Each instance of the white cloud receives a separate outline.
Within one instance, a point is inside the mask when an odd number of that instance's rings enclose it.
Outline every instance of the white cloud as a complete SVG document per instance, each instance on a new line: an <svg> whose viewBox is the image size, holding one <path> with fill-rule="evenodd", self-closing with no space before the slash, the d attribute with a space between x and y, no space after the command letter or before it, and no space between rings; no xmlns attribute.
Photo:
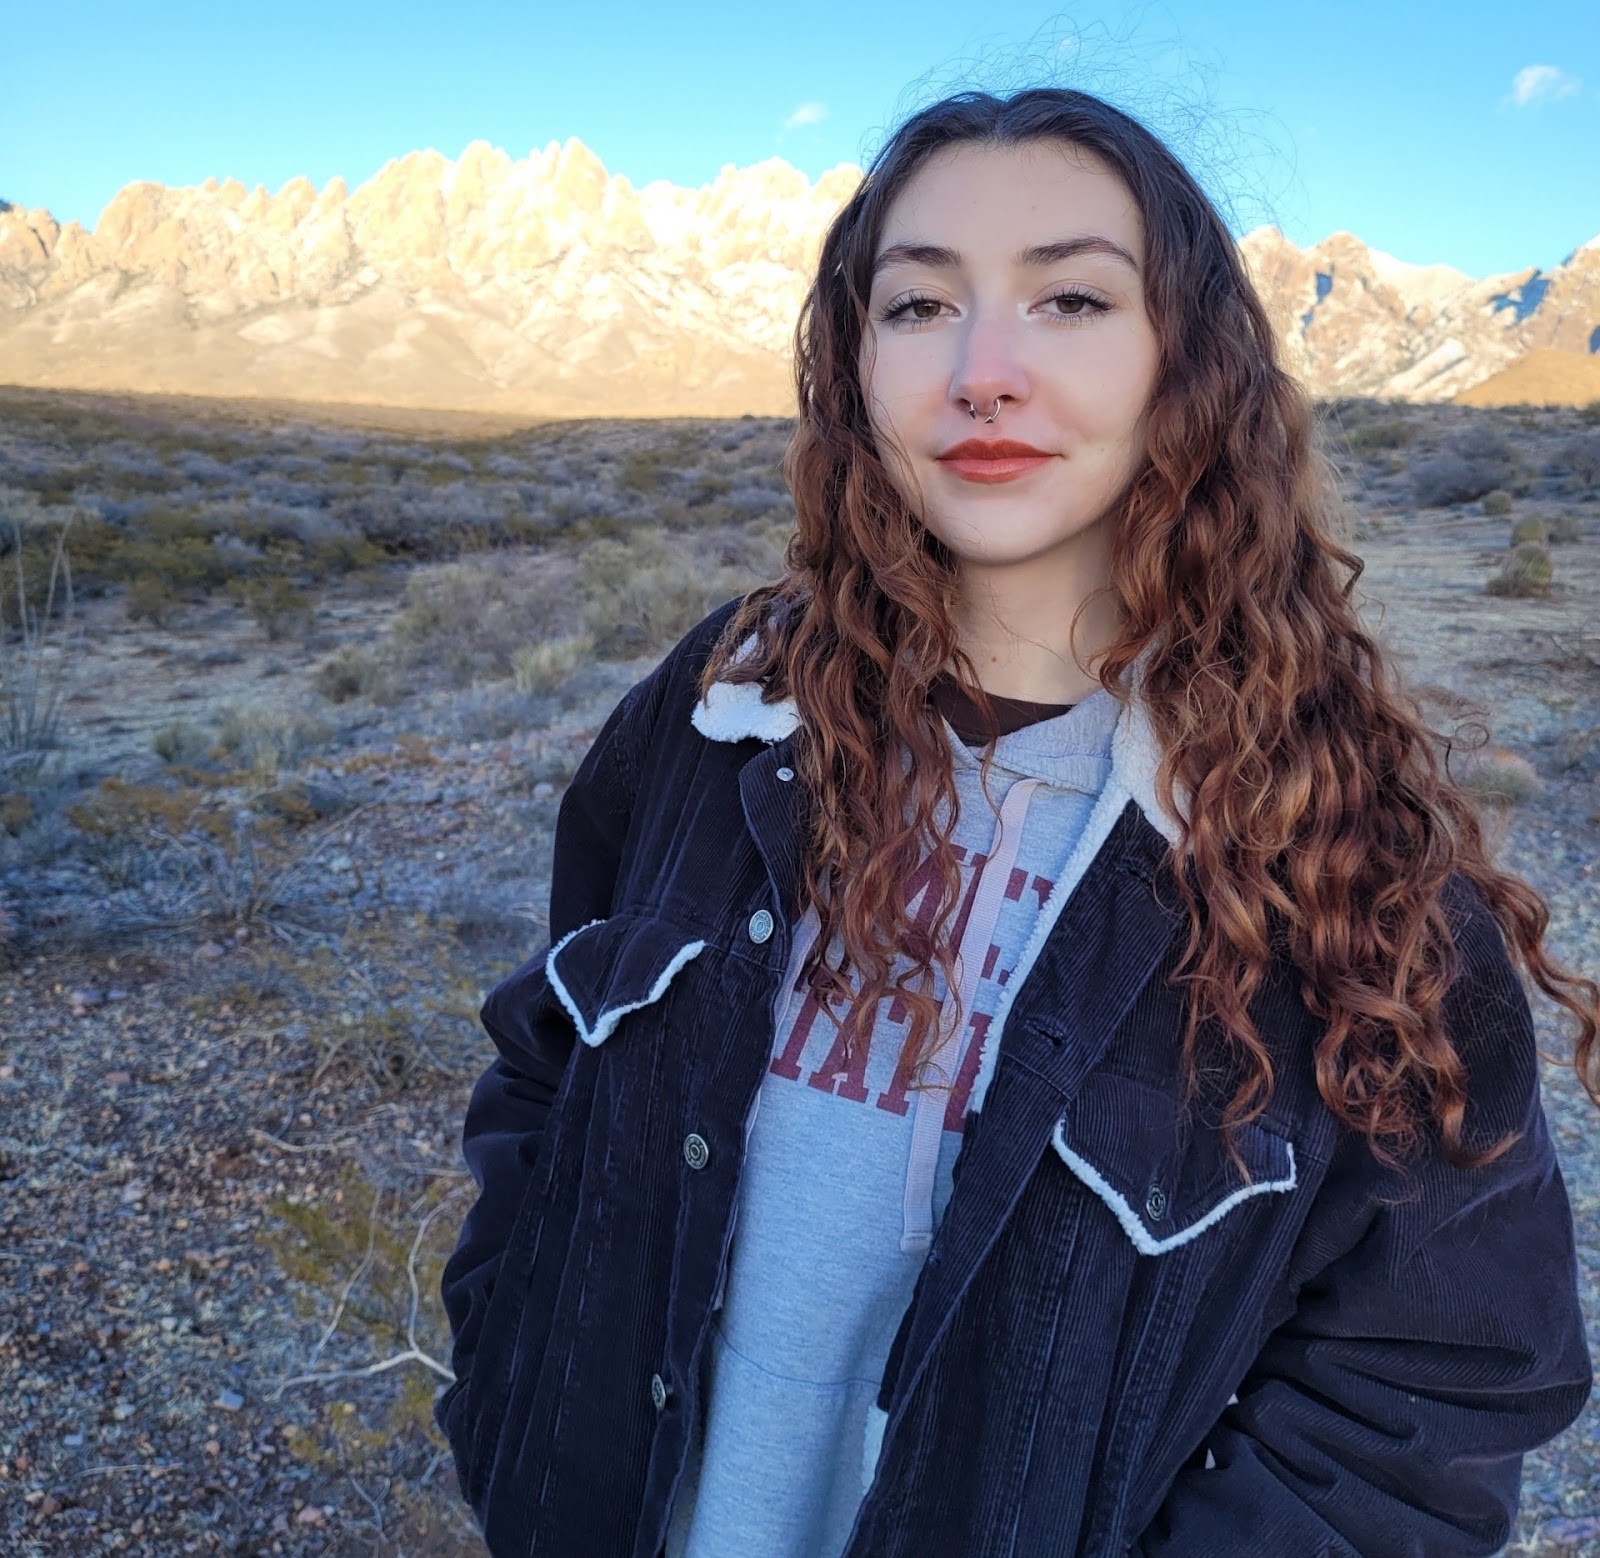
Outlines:
<svg viewBox="0 0 1600 1558"><path fill-rule="evenodd" d="M1555 66L1539 64L1525 67L1516 73L1508 101L1519 108L1538 102L1559 100L1576 94L1581 88L1581 81Z"/></svg>
<svg viewBox="0 0 1600 1558"><path fill-rule="evenodd" d="M815 101L802 104L789 114L784 123L784 129L791 129L818 124L826 117L827 110L825 104Z"/></svg>

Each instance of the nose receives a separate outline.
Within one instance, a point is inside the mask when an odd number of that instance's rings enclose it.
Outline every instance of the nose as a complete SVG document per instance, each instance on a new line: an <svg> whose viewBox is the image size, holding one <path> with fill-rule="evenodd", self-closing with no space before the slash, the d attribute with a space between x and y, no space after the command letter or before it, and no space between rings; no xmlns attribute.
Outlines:
<svg viewBox="0 0 1600 1558"><path fill-rule="evenodd" d="M965 415L975 414L980 421L993 413L997 403L1017 403L1027 399L1028 380L1013 333L1004 319L974 320L961 336L960 355L950 380L949 393L952 406Z"/></svg>

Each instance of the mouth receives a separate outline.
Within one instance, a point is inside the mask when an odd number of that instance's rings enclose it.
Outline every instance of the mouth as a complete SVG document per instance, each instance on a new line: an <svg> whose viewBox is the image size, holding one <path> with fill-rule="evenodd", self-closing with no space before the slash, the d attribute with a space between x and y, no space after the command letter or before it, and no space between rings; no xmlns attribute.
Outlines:
<svg viewBox="0 0 1600 1558"><path fill-rule="evenodd" d="M1014 480L1039 468L1055 457L1047 452L1016 440L1004 439L987 440L969 439L954 446L938 457L938 463L953 475L965 481L989 484Z"/></svg>

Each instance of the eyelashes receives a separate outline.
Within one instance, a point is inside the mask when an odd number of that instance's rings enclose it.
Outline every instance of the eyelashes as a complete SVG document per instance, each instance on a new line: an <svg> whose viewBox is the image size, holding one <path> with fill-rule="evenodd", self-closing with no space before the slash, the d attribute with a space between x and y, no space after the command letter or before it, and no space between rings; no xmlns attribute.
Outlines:
<svg viewBox="0 0 1600 1558"><path fill-rule="evenodd" d="M1049 295L1043 302L1050 304L1078 305L1069 312L1062 309L1046 313L1053 321L1069 327L1079 325L1110 311L1110 305L1091 294L1078 288L1063 288ZM910 311L921 303L942 308L943 300L924 293L912 293L890 304L879 316L880 323L906 325L913 329L936 322L938 314L916 315Z"/></svg>

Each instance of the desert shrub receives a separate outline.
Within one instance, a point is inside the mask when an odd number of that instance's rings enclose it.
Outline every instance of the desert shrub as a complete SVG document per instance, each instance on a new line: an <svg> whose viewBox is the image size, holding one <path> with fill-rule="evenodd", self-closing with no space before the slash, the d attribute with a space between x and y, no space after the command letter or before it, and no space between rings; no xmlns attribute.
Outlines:
<svg viewBox="0 0 1600 1558"><path fill-rule="evenodd" d="M541 637L559 637L579 627L575 564L564 558L498 558L450 564L413 573L408 580L404 603L391 622L390 633L408 663L438 666L459 686L483 677L499 678L511 675L513 653Z"/></svg>
<svg viewBox="0 0 1600 1558"><path fill-rule="evenodd" d="M74 593L67 548L70 529L81 511L70 507L44 507L22 500L7 502L0 514L0 559L9 558L0 569L0 774L38 779L45 769L50 752L61 744L62 708L82 659L72 651L81 646L81 635L72 628Z"/></svg>
<svg viewBox="0 0 1600 1558"><path fill-rule="evenodd" d="M1562 513L1551 517L1548 522L1548 539L1551 544L1562 544L1576 542L1583 538L1583 526L1577 515Z"/></svg>
<svg viewBox="0 0 1600 1558"><path fill-rule="evenodd" d="M261 578L233 582L230 592L236 595L252 619L271 642L278 642L296 631L303 631L309 624L313 614L313 603L310 596L283 575L271 575Z"/></svg>
<svg viewBox="0 0 1600 1558"><path fill-rule="evenodd" d="M124 608L129 621L146 621L157 627L166 627L177 610L183 604L177 592L167 580L155 575L143 575L132 580L124 589Z"/></svg>
<svg viewBox="0 0 1600 1558"><path fill-rule="evenodd" d="M1527 597L1543 595L1548 591L1553 575L1549 554L1544 546L1530 542L1517 546L1499 572L1490 578L1485 585L1486 594L1505 597Z"/></svg>
<svg viewBox="0 0 1600 1558"><path fill-rule="evenodd" d="M385 553L377 544L365 537L339 534L319 538L311 542L304 552L304 565L311 576L319 582L331 576L343 575L365 568L373 567L385 561Z"/></svg>
<svg viewBox="0 0 1600 1558"><path fill-rule="evenodd" d="M1588 492L1600 487L1600 431L1577 434L1563 442L1558 462L1569 475L1578 491Z"/></svg>
<svg viewBox="0 0 1600 1558"><path fill-rule="evenodd" d="M34 820L36 811L32 798L26 790L15 789L11 790L0 790L0 829L13 837L17 836L25 826Z"/></svg>
<svg viewBox="0 0 1600 1558"><path fill-rule="evenodd" d="M660 493L673 473L671 466L660 450L631 451L622 461L615 477L618 488L648 496Z"/></svg>
<svg viewBox="0 0 1600 1558"><path fill-rule="evenodd" d="M1455 452L1447 452L1430 459L1417 462L1412 468L1412 489L1417 500L1422 506L1437 507L1470 502L1506 485L1511 476L1510 464L1496 460L1471 458Z"/></svg>
<svg viewBox="0 0 1600 1558"><path fill-rule="evenodd" d="M1509 543L1513 546L1529 543L1545 545L1549 539L1547 526L1544 520L1536 516L1527 516L1517 522L1512 529Z"/></svg>
<svg viewBox="0 0 1600 1558"><path fill-rule="evenodd" d="M1475 424L1458 431L1436 457L1416 463L1412 473L1413 492L1423 506L1442 506L1472 501L1498 489L1514 492L1525 486L1515 447L1502 431L1490 424Z"/></svg>
<svg viewBox="0 0 1600 1558"><path fill-rule="evenodd" d="M1490 517L1504 517L1511 513L1513 505L1511 495L1503 489L1495 489L1485 495L1482 501L1483 512Z"/></svg>
<svg viewBox="0 0 1600 1558"><path fill-rule="evenodd" d="M593 638L587 634L574 634L524 646L513 652L511 659L513 682L518 693L533 694L547 694L556 690L579 665L591 657L595 647Z"/></svg>
<svg viewBox="0 0 1600 1558"><path fill-rule="evenodd" d="M192 764L204 758L212 746L211 738L202 730L187 720L175 719L156 731L152 738L151 748L168 765Z"/></svg>
<svg viewBox="0 0 1600 1558"><path fill-rule="evenodd" d="M1408 446L1415 439L1415 430L1409 422L1395 418L1368 423L1354 428L1346 436L1346 442L1353 453L1366 454L1392 450Z"/></svg>
<svg viewBox="0 0 1600 1558"><path fill-rule="evenodd" d="M673 547L659 531L638 531L629 543L603 539L591 543L580 560L584 623L600 655L622 656L640 654L669 645L722 601L739 592L727 568L701 566L684 545Z"/></svg>
<svg viewBox="0 0 1600 1558"><path fill-rule="evenodd" d="M733 486L731 478L721 472L698 470L686 474L687 484L685 495L686 501L691 507L702 506L727 495Z"/></svg>
<svg viewBox="0 0 1600 1558"><path fill-rule="evenodd" d="M1533 765L1525 758L1502 747L1489 747L1468 754L1459 774L1460 782L1469 790L1482 795L1497 796L1512 802L1519 802L1534 798L1543 791L1543 784Z"/></svg>
<svg viewBox="0 0 1600 1558"><path fill-rule="evenodd" d="M397 697L400 688L391 668L366 648L356 645L345 645L319 663L313 674L313 684L318 693L330 702L341 703L356 697L367 697L378 703L389 703Z"/></svg>
<svg viewBox="0 0 1600 1558"><path fill-rule="evenodd" d="M1600 426L1600 400L1588 402L1579 412L1579 419L1586 424Z"/></svg>
<svg viewBox="0 0 1600 1558"><path fill-rule="evenodd" d="M324 722L285 707L253 704L230 706L225 712L217 739L219 748L264 783L276 783L280 773L300 766L316 750L331 739L332 731Z"/></svg>

